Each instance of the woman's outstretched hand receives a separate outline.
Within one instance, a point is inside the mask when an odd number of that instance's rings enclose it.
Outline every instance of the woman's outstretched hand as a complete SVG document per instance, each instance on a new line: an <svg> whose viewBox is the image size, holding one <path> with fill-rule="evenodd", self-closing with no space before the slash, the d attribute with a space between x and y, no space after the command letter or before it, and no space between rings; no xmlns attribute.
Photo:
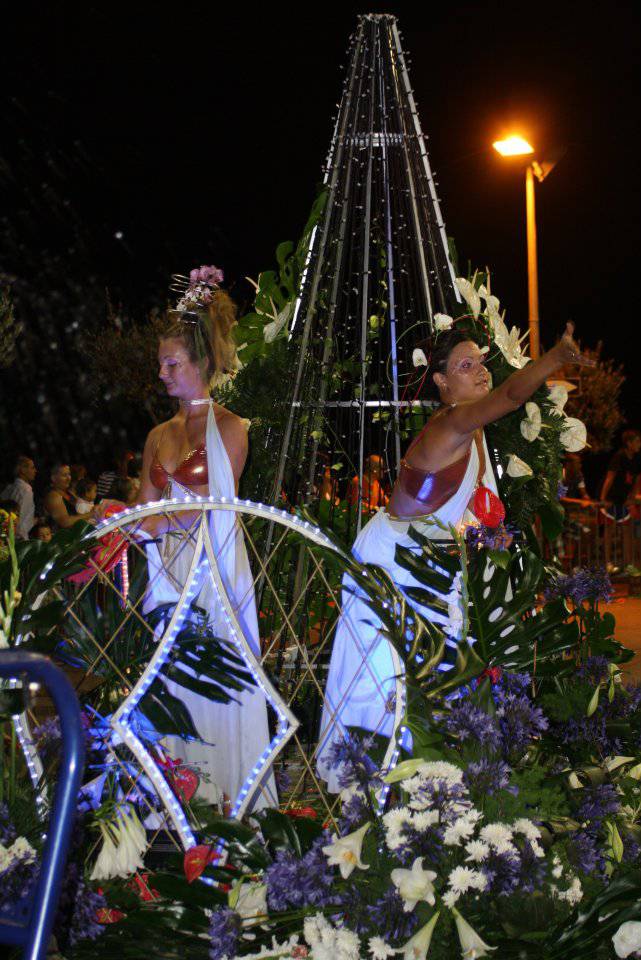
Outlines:
<svg viewBox="0 0 641 960"><path fill-rule="evenodd" d="M595 366L596 361L582 354L579 346L574 339L574 325L571 321L566 324L566 329L561 339L555 348L562 363L571 363L588 367Z"/></svg>

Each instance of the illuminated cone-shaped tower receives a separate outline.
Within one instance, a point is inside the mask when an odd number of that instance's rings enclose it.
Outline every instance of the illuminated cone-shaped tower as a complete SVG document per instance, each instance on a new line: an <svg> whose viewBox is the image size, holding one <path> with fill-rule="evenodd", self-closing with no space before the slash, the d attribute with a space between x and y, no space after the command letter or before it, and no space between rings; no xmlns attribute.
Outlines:
<svg viewBox="0 0 641 960"><path fill-rule="evenodd" d="M458 298L443 219L396 20L392 15L361 15L351 46L345 84L325 171L326 205L322 219L312 234L306 268L291 327L292 339L298 350L289 417L281 444L274 499L284 490L291 503L312 505L321 500L320 519L351 540L396 475L404 445L426 401L417 397L425 367L416 366L414 352L430 331L435 313L451 313Z"/></svg>
<svg viewBox="0 0 641 960"><path fill-rule="evenodd" d="M361 15L350 49L344 88L325 170L326 201L321 218L310 235L306 264L290 327L290 344L296 356L285 429L277 453L276 481L270 497L273 504L285 497L290 507L307 506L326 528L334 530L349 545L372 511L383 504L400 465L401 453L431 404L420 390L426 371L421 346L437 313L454 314L458 298L445 228L395 17L387 15ZM285 761L292 775L292 797L319 795L331 806L314 771L326 668L342 601L340 587L327 568L304 553L278 551L278 533L274 528L262 544L259 572L263 656L287 703L303 724Z"/></svg>

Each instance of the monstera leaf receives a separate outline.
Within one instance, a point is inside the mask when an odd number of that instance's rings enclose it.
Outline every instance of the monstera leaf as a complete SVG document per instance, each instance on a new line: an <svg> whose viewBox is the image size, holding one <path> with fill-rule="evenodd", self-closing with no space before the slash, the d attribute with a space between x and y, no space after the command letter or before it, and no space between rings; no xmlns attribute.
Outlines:
<svg viewBox="0 0 641 960"><path fill-rule="evenodd" d="M100 714L111 714L142 674L154 653L160 636L171 617L175 605L166 603L143 615L138 612L147 583L147 572L144 557L132 563L128 600L124 609L120 593L95 582L74 600L60 630L55 654L58 659L74 667L86 671L84 696ZM138 706L160 735L177 735L197 739L199 735L187 707L168 687L168 681L217 703L227 703L234 699L233 692L241 692L255 683L232 644L213 635L204 611L193 605L176 637L171 654Z"/></svg>

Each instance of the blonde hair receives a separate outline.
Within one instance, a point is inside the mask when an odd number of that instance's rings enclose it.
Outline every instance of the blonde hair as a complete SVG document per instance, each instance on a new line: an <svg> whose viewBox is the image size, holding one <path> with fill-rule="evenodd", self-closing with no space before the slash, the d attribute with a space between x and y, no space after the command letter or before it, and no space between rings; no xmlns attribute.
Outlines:
<svg viewBox="0 0 641 960"><path fill-rule="evenodd" d="M233 333L233 329L237 322L237 308L230 296L223 290L217 289L212 292L211 303L199 307L193 312L186 312L175 310L168 311L166 328L159 339L180 339L184 343L191 361L203 364L203 376L214 385L226 379L237 371L239 365Z"/></svg>

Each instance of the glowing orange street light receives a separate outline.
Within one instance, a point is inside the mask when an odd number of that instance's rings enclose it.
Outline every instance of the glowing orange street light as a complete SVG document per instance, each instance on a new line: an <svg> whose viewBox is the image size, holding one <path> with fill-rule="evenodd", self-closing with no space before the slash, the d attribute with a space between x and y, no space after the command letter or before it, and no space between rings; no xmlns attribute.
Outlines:
<svg viewBox="0 0 641 960"><path fill-rule="evenodd" d="M537 255L537 242L535 208L534 175L541 183L555 163L539 163L533 159L526 167L526 216L528 283L528 316L530 340L530 354L533 359L537 358L540 352L539 335L538 272ZM512 135L503 140L498 140L493 143L494 148L503 158L526 156L535 153L534 149L526 139L517 135Z"/></svg>
<svg viewBox="0 0 641 960"><path fill-rule="evenodd" d="M503 157L519 156L534 153L534 148L530 145L528 141L518 135L513 135L503 140L498 140L493 143L494 149Z"/></svg>

